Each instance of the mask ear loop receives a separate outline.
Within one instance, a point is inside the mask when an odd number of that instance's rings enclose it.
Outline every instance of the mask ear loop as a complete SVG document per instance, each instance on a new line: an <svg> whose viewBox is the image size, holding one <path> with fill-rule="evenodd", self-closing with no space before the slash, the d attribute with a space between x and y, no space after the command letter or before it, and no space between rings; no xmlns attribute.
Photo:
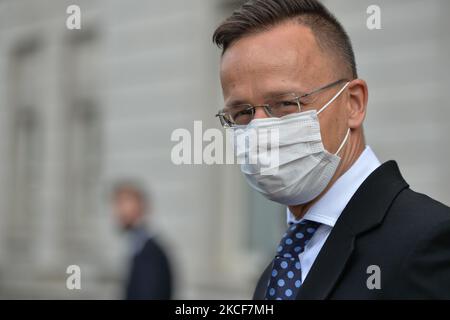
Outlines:
<svg viewBox="0 0 450 320"><path fill-rule="evenodd" d="M317 112L318 115L323 111L332 103L339 97L342 92L346 89L350 82L347 82L339 92L337 92L335 96L327 103L318 111Z"/></svg>
<svg viewBox="0 0 450 320"><path fill-rule="evenodd" d="M348 128L347 132L341 144L335 154L336 155L338 155L346 143L350 134L350 128Z"/></svg>
<svg viewBox="0 0 450 320"><path fill-rule="evenodd" d="M341 90L337 92L335 96L318 111L317 110L317 115L318 115L323 111L340 96L341 93L346 89L350 82L347 82L341 89ZM350 134L350 128L348 128L346 135L340 146L335 154L336 156L340 152L346 143Z"/></svg>

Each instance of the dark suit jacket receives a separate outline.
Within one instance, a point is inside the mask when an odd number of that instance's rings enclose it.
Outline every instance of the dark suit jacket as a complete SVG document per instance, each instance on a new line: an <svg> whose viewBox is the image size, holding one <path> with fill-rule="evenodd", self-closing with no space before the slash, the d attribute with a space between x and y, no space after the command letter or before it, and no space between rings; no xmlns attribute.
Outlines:
<svg viewBox="0 0 450 320"><path fill-rule="evenodd" d="M342 213L321 250L298 293L297 299L414 299L418 298L435 299L450 299L450 208L424 195L412 191L400 174L397 164L393 161L389 161L378 168L366 179L351 199ZM368 289L367 280L374 272L367 273L367 268L372 265L380 266L381 289ZM261 276L254 294L254 299L263 299L271 269L270 264Z"/></svg>
<svg viewBox="0 0 450 320"><path fill-rule="evenodd" d="M166 300L171 298L172 290L172 276L168 259L159 244L153 238L149 238L146 242L141 251L133 257L126 292L126 299L143 299Z"/></svg>

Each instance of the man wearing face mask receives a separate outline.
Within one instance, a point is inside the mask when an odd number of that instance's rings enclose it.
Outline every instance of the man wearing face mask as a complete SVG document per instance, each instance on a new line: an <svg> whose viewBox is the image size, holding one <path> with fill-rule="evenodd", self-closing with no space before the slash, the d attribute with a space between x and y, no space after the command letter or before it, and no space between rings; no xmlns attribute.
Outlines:
<svg viewBox="0 0 450 320"><path fill-rule="evenodd" d="M234 131L238 156L249 157L248 151L240 138L253 130L276 129L279 134L279 162L276 168L262 167L263 161L241 164L241 170L250 186L269 199L287 206L289 226L276 251L275 256L259 279L254 295L255 299L283 300L304 299L385 299L408 298L450 298L450 208L424 195L412 191L401 175L396 162L390 160L382 165L365 141L363 126L368 99L368 88L365 81L358 79L355 60L350 40L342 26L320 2L312 0L257 0L247 2L215 30L213 40L223 51L220 68L225 107L217 114L223 126Z"/></svg>

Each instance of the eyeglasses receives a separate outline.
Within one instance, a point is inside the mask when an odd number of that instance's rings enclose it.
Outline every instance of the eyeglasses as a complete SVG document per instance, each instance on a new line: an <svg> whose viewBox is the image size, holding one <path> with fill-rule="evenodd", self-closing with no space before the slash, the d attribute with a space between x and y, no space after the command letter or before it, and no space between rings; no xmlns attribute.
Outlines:
<svg viewBox="0 0 450 320"><path fill-rule="evenodd" d="M261 105L242 104L231 106L227 106L218 112L215 116L219 117L222 127L227 128L242 125L247 125L253 120L255 113L257 107L262 107L270 117L282 117L290 114L297 113L302 111L302 104L300 100L308 97L312 95L333 87L345 81L349 81L346 79L341 79L331 83L305 94L299 95L292 93L279 95L269 100L268 103Z"/></svg>

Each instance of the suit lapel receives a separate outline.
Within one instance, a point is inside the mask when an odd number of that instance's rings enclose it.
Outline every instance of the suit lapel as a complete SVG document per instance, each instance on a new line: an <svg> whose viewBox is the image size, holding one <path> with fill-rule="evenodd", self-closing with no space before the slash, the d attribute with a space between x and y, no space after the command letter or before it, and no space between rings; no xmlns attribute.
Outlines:
<svg viewBox="0 0 450 320"><path fill-rule="evenodd" d="M400 191L409 186L401 176L397 164L393 161L389 161L377 168L364 182L353 196L342 213L315 261L297 295L297 299L326 299L330 294L337 283L353 251L355 242L358 235L375 227L381 223L392 202Z"/></svg>
<svg viewBox="0 0 450 320"><path fill-rule="evenodd" d="M299 291L297 295L297 299L307 300L310 299L326 299L329 294L338 280L347 262L353 251L354 245L354 237L344 225L340 225L338 229L333 229L325 244L321 250Z"/></svg>
<svg viewBox="0 0 450 320"><path fill-rule="evenodd" d="M272 270L273 262L270 262L268 266L266 268L258 281L257 286L254 292L253 299L254 300L261 300L265 299L265 296L271 271Z"/></svg>

